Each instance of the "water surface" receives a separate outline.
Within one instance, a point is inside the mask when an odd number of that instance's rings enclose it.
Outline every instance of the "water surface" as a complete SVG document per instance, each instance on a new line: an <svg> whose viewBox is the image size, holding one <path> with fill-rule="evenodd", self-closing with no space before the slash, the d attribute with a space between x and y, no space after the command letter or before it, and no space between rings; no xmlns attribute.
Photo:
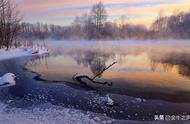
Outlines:
<svg viewBox="0 0 190 124"><path fill-rule="evenodd" d="M190 102L189 95L190 97L190 52L188 43L184 45L174 44L136 44L120 43L122 44L97 42L94 41L94 43L82 43L72 42L70 43L60 42L50 47L53 49L53 55L45 57L27 63L27 68L41 75L36 78L51 81L63 81L73 83L75 83L72 78L77 72L77 75L86 75L92 77L96 75L109 65L116 61L117 62L114 66L107 70L95 80L105 82L111 82L114 84L112 86L97 84L87 81L87 85L97 90L123 95L126 95L138 97L142 97L148 99L159 99L171 102Z"/></svg>

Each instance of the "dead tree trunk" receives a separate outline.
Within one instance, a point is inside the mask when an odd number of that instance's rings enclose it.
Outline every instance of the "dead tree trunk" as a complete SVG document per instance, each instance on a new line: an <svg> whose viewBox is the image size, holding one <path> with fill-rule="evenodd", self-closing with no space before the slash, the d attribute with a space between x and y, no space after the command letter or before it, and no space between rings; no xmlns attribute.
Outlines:
<svg viewBox="0 0 190 124"><path fill-rule="evenodd" d="M85 79L86 79L92 82L93 83L105 85L107 84L108 86L112 86L112 82L105 82L95 81L95 80L98 76L103 74L104 72L117 63L118 62L113 62L112 64L105 68L99 73L92 78L88 77L90 76L85 75L75 76L78 74L75 74L74 78L73 76L73 80L85 85L86 85L88 84L84 81L82 80Z"/></svg>

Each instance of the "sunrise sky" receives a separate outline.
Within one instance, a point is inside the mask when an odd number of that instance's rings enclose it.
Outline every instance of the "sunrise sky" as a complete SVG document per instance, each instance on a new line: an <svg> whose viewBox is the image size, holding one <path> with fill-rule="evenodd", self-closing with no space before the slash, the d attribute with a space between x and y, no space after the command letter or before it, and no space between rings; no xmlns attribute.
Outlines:
<svg viewBox="0 0 190 124"><path fill-rule="evenodd" d="M11 0L14 1L12 2L17 4L20 11L24 17L24 21L32 23L40 22L44 23L60 25L67 25L71 24L75 17L78 16L83 15L81 14L90 12L92 5L100 1L98 0ZM175 10L188 11L190 10L190 0L101 0L104 4L108 13L109 17L109 21L113 21L117 19L121 16L123 15L127 17L128 18L130 23L137 24L146 24L148 27L158 14L158 12L162 10L165 14L165 15L169 15L173 13Z"/></svg>

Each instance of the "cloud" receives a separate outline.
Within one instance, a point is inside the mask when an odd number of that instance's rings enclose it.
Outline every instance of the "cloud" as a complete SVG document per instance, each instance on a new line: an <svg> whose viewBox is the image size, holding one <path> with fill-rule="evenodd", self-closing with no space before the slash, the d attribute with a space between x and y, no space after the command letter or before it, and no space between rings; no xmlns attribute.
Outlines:
<svg viewBox="0 0 190 124"><path fill-rule="evenodd" d="M69 24L69 22L71 23L75 16L79 16L90 11L93 4L94 4L98 1L96 0L77 0L73 1L69 0L11 0L15 3L18 4L20 10L23 14L25 18L25 21L34 22L39 22L37 21L44 22L55 23L56 19L56 23L61 22L67 22L64 24ZM189 10L188 4L190 0L137 0L101 0L104 4L107 10L110 17L111 18L115 19L115 17L120 17L118 16L124 15L133 20L139 23L146 24L150 23L153 18L155 18L160 10L164 11L166 15L170 15L176 9L182 10L185 11Z"/></svg>

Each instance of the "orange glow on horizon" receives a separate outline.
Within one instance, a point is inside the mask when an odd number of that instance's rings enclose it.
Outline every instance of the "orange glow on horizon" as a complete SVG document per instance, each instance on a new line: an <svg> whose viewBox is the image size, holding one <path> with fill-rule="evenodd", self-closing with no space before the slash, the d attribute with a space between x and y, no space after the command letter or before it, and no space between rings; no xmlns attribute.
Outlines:
<svg viewBox="0 0 190 124"><path fill-rule="evenodd" d="M25 22L26 21L32 22L36 22L40 21L46 23L51 23L60 25L64 25L71 24L75 17L89 12L93 4L97 3L97 1L95 0L75 0L77 1L60 0L11 0L15 3L18 4L19 10L23 13ZM160 10L161 11L162 10L166 16L170 15L176 10L184 11L186 12L190 10L190 5L189 7L190 0L178 0L174 1L170 0L167 1L163 0L132 0L134 1L128 0L101 0L104 4L110 18L109 21L115 21L113 20L119 19L119 17L123 15L127 17L132 24L143 24L147 26L150 26L157 16Z"/></svg>

